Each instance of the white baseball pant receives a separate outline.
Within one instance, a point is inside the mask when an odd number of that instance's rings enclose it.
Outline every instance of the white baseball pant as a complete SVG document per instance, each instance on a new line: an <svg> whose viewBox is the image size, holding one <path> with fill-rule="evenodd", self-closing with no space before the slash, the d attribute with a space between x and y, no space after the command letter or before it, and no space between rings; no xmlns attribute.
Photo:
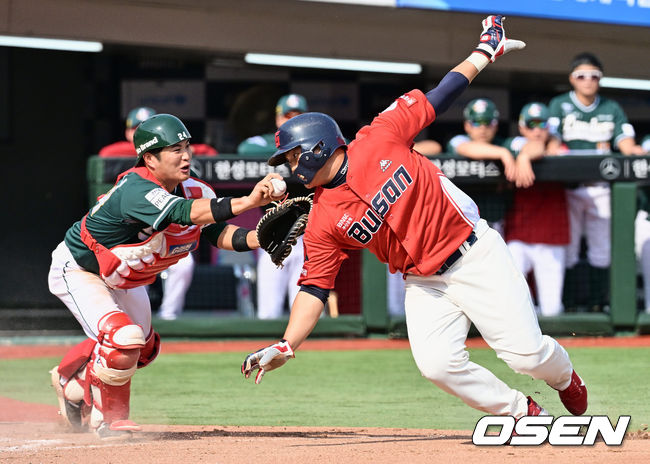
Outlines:
<svg viewBox="0 0 650 464"><path fill-rule="evenodd" d="M567 196L570 230L570 243L567 247L566 266L572 269L579 261L580 244L582 235L586 236L587 246L587 257L589 264L595 267L605 268L609 266L611 261L611 235L610 231L611 217L611 195L609 186L600 184L589 186L582 186L575 189L567 189Z"/></svg>
<svg viewBox="0 0 650 464"><path fill-rule="evenodd" d="M635 221L635 249L637 258L642 272L644 289L645 312L650 314L650 222L648 219L648 212L641 210L637 214Z"/></svg>
<svg viewBox="0 0 650 464"><path fill-rule="evenodd" d="M408 275L406 281L406 319L412 354L422 375L445 391L458 397L468 405L489 414L519 417L527 414L527 396L509 387L488 370L470 361L465 343L472 321L488 344L507 365L516 372L544 380L548 385L557 390L566 389L570 384L573 368L567 352L556 340L541 333L525 279L515 264L501 236L487 225L483 219L474 227L478 239L462 258L444 274L425 277Z"/></svg>
<svg viewBox="0 0 650 464"><path fill-rule="evenodd" d="M163 281L163 297L157 317L167 320L176 320L183 310L185 302L185 296L192 282L195 265L195 260L191 253L166 270L166 277Z"/></svg>
<svg viewBox="0 0 650 464"><path fill-rule="evenodd" d="M285 307L285 298L288 297L289 309L301 287L297 285L304 262L304 253L302 237L299 237L289 256L285 259L283 268L277 268L267 253L262 250L258 253L257 272L257 318L262 319L272 319L281 317Z"/></svg>
<svg viewBox="0 0 650 464"><path fill-rule="evenodd" d="M109 288L99 276L84 269L77 264L65 243L61 242L52 254L52 262L48 277L49 290L65 304L79 322L86 335L90 338L97 340L99 320L105 315L114 311L120 311L126 313L134 323L141 326L146 337L151 331L151 308L149 298L145 287L138 287L126 290Z"/></svg>
<svg viewBox="0 0 650 464"><path fill-rule="evenodd" d="M563 312L562 297L565 266L565 246L534 243L527 243L516 240L508 241L508 247L519 270L525 275L533 270L537 292L538 306L542 316L555 316Z"/></svg>
<svg viewBox="0 0 650 464"><path fill-rule="evenodd" d="M387 266L387 306L389 315L394 316L404 316L405 311L404 307L405 293L405 283L402 272L390 273Z"/></svg>

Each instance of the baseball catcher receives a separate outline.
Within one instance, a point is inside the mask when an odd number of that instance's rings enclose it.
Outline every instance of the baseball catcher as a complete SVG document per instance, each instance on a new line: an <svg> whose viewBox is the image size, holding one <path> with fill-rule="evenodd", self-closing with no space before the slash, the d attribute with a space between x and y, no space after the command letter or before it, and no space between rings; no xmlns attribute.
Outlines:
<svg viewBox="0 0 650 464"><path fill-rule="evenodd" d="M274 264L279 268L283 267L283 262L290 254L293 246L296 245L298 237L304 234L309 213L313 204L312 195L288 199L278 203L267 211L258 223L256 229L257 237L261 247L269 254Z"/></svg>

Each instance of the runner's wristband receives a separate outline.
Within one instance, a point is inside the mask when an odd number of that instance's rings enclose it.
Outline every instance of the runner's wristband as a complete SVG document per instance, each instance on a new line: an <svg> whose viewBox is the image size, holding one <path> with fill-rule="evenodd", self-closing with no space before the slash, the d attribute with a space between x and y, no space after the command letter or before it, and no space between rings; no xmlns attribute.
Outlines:
<svg viewBox="0 0 650 464"><path fill-rule="evenodd" d="M236 216L232 212L231 203L232 197L224 197L222 198L213 198L210 203L211 212L215 223L223 222Z"/></svg>
<svg viewBox="0 0 650 464"><path fill-rule="evenodd" d="M249 246L247 242L247 235L251 231L240 227L234 231L232 238L232 244L233 250L239 252L248 251L253 250Z"/></svg>

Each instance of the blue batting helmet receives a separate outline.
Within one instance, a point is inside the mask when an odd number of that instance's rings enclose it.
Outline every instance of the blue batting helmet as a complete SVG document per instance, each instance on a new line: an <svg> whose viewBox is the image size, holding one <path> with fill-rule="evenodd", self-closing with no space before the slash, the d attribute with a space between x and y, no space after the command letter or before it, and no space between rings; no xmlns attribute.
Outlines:
<svg viewBox="0 0 650 464"><path fill-rule="evenodd" d="M272 166L280 165L286 162L285 153L297 147L301 147L301 154L295 174L302 183L307 184L312 181L317 171L326 163L329 158L339 147L346 146L345 140L335 120L326 114L314 112L309 112L295 116L280 126L275 135L275 139L277 151L269 159L268 164ZM319 147L318 153L313 152Z"/></svg>

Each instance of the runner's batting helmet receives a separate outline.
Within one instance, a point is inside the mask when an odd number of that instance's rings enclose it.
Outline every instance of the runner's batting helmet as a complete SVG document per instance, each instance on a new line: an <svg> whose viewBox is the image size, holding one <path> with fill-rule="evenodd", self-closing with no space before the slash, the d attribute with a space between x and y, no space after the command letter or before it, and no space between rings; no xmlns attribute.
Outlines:
<svg viewBox="0 0 650 464"><path fill-rule="evenodd" d="M166 147L191 138L190 133L180 119L170 114L157 114L142 122L137 128L134 134L134 145L137 153L136 166L143 165L143 154L152 150Z"/></svg>
<svg viewBox="0 0 650 464"><path fill-rule="evenodd" d="M286 162L285 153L297 147L301 147L301 153L295 175L302 183L307 184L312 181L317 171L326 163L329 158L339 147L346 146L345 140L336 122L326 114L314 112L308 112L294 117L280 126L275 135L275 139L277 151L269 159L268 164L272 166L280 165Z"/></svg>

